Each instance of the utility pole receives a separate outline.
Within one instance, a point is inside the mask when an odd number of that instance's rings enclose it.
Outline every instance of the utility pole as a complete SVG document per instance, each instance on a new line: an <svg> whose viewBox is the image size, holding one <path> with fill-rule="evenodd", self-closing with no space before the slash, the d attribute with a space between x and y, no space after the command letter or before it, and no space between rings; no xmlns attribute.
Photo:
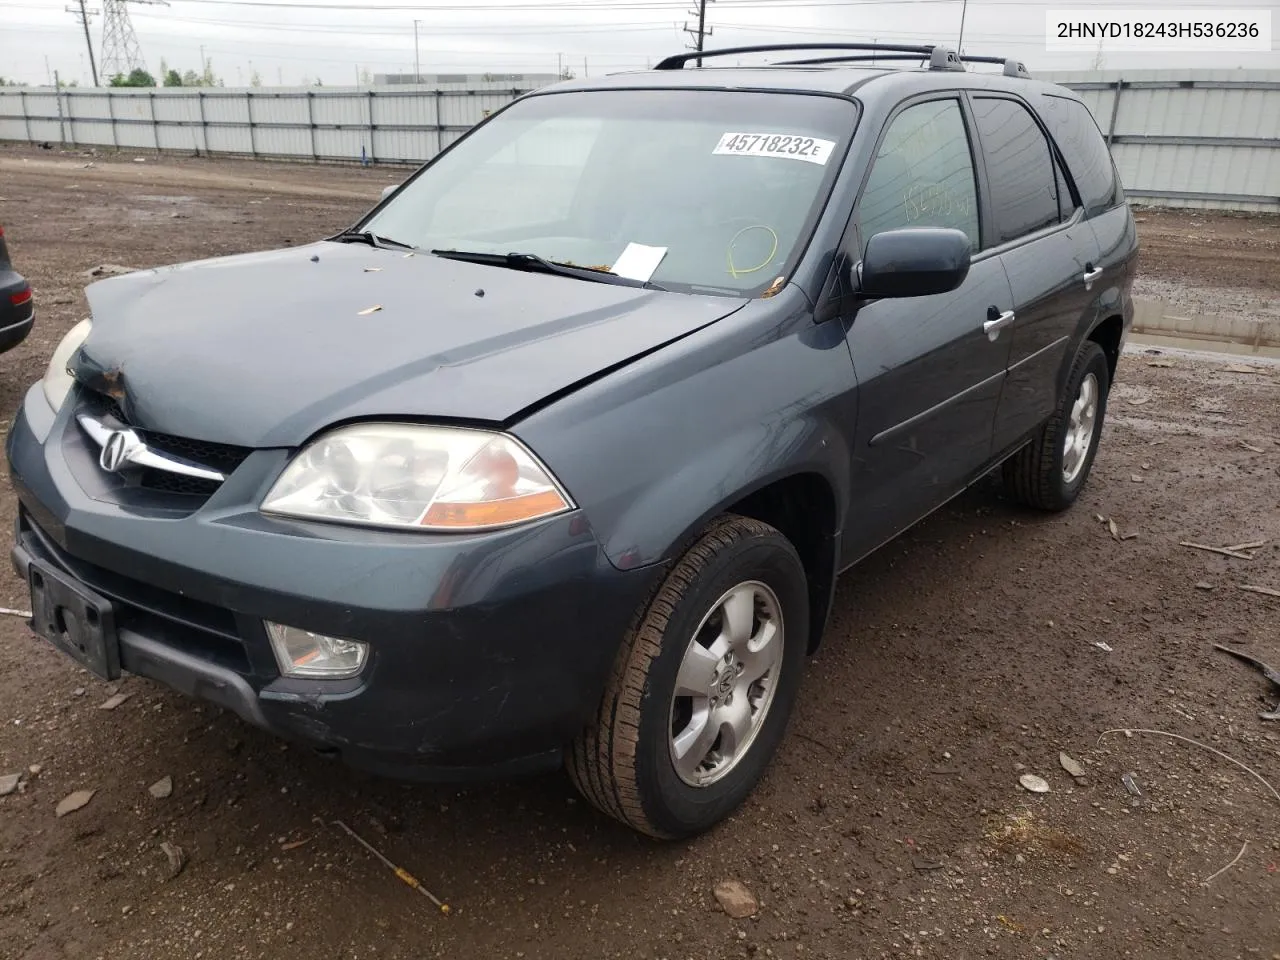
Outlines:
<svg viewBox="0 0 1280 960"><path fill-rule="evenodd" d="M963 0L962 9L962 14L957 49L957 53L963 53L963 39L966 15L967 13L967 0Z"/></svg>
<svg viewBox="0 0 1280 960"><path fill-rule="evenodd" d="M415 84L421 82L419 50L419 24L423 22L421 19L414 19L414 38L415 58L414 62L415 66Z"/></svg>
<svg viewBox="0 0 1280 960"><path fill-rule="evenodd" d="M94 87L98 87L99 83L96 64L89 29L90 18L98 13L98 10L86 8L85 0L78 0L78 6L69 6L64 9L76 16L83 29L88 52L92 78Z"/></svg>
<svg viewBox="0 0 1280 960"><path fill-rule="evenodd" d="M65 144L67 139L64 119L61 88L62 89L59 72L55 69L54 78L55 96L57 107L60 138L60 142Z"/></svg>
<svg viewBox="0 0 1280 960"><path fill-rule="evenodd" d="M713 34L713 28L706 27L706 13L708 0L697 0L698 6L696 11L690 11L690 15L697 15L698 23L696 30L689 27L687 22L683 31L695 37L693 49L700 53L704 50L704 43L705 37ZM702 59L698 58L696 62L698 67L702 67Z"/></svg>

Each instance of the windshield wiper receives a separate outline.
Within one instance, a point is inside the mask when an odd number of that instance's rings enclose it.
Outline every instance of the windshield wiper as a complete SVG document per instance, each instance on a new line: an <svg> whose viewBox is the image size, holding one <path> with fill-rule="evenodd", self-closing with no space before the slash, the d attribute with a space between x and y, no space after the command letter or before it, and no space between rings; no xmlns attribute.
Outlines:
<svg viewBox="0 0 1280 960"><path fill-rule="evenodd" d="M582 267L547 260L535 254L514 252L505 254L439 249L432 249L432 254L445 258L530 272L544 273L595 282L657 290L666 289L654 283L621 276L607 270Z"/></svg>
<svg viewBox="0 0 1280 960"><path fill-rule="evenodd" d="M347 230L332 238L335 242L362 242L376 248L389 248L410 250L415 249L412 245L377 235L369 231Z"/></svg>

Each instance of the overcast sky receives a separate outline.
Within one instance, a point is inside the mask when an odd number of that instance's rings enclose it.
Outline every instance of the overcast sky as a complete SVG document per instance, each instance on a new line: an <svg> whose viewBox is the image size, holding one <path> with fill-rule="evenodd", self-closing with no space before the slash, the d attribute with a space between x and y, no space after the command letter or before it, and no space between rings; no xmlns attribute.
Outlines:
<svg viewBox="0 0 1280 960"><path fill-rule="evenodd" d="M200 69L201 47L227 86L247 85L254 70L266 85L292 85L319 78L329 85L354 83L361 72L414 72L414 22L417 18L421 72L555 72L560 62L580 75L636 69L683 47L690 38L680 28L697 20L688 13L697 0L378 0L342 3L331 0L171 0L167 6L130 2L129 8L147 67L156 74L162 58L178 70ZM788 41L863 40L957 44L964 0L711 0L707 20L714 30L707 47ZM1045 51L1045 12L1051 9L1086 8L1102 14L1108 7L1159 11L1230 7L1272 10L1273 30L1280 30L1278 4L1264 0L1161 0L1024 2L1020 0L968 0L964 32L965 52L1019 57L1032 69L1089 69L1100 54L1105 68L1280 67L1274 39L1271 53L1174 55L1107 52L1052 54ZM65 8L79 0L0 0L0 75L34 84L48 83L54 69L65 79L90 84L83 28ZM103 24L101 13L90 19L95 55L100 56ZM102 0L85 0L91 10L101 10Z"/></svg>

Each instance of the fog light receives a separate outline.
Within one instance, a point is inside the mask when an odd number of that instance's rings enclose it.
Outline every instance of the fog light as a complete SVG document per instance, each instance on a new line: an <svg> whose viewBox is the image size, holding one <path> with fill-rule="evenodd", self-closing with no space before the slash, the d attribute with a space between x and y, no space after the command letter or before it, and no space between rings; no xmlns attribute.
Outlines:
<svg viewBox="0 0 1280 960"><path fill-rule="evenodd" d="M282 675L290 677L337 679L354 676L362 669L367 659L368 645L362 642L326 636L289 626L264 621Z"/></svg>

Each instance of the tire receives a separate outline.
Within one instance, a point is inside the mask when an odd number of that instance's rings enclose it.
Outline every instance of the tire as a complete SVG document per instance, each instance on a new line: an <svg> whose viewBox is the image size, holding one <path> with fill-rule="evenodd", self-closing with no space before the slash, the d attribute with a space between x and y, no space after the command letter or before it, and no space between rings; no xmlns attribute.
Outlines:
<svg viewBox="0 0 1280 960"><path fill-rule="evenodd" d="M1058 409L1033 440L1003 464L1003 480L1007 492L1013 499L1032 507L1048 511L1063 511L1075 501L1088 478L1097 450L1104 419L1110 382L1109 367L1103 350L1094 341L1085 341L1072 363ZM1067 451L1068 440L1081 436L1074 428L1077 416L1091 407L1093 412L1087 447L1082 457ZM1082 393L1091 377L1094 392L1091 405Z"/></svg>
<svg viewBox="0 0 1280 960"><path fill-rule="evenodd" d="M753 790L780 743L797 691L807 647L809 612L807 582L802 563L792 544L773 527L753 519L730 515L713 522L678 561L653 596L640 610L622 645L597 714L571 746L567 766L575 786L593 806L639 831L662 840L702 833L733 811ZM710 746L702 764L695 763L706 741L697 737L699 708L711 719L705 727L723 731ZM749 682L767 661L774 665L759 683ZM747 622L754 653L742 639ZM675 695L680 690L698 689L699 696ZM721 652L727 649L734 659L727 665Z"/></svg>

